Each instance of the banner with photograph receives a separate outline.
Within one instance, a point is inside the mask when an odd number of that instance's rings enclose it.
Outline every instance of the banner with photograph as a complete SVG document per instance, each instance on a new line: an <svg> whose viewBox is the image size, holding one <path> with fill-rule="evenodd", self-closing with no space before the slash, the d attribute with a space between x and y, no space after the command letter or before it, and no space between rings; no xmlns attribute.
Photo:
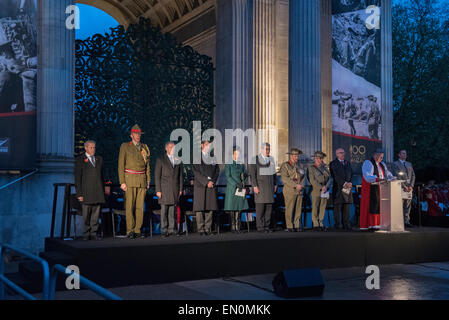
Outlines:
<svg viewBox="0 0 449 320"><path fill-rule="evenodd" d="M380 10L381 0L332 0L332 26L333 30L332 41L332 66L333 142L334 150L342 146L349 155L352 167L356 173L361 173L361 166L365 160L369 158L375 149L382 146L381 91L381 35Z"/></svg>
<svg viewBox="0 0 449 320"><path fill-rule="evenodd" d="M0 0L0 7L0 170L23 170L35 168L36 148L36 119L37 95L37 0Z"/></svg>

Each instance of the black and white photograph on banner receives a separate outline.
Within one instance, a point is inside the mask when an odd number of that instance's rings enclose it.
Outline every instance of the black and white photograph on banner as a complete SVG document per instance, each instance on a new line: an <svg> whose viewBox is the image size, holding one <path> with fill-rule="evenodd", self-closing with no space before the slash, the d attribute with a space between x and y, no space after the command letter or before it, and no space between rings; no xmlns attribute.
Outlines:
<svg viewBox="0 0 449 320"><path fill-rule="evenodd" d="M37 98L37 11L35 0L2 0L0 4L0 112L5 116L9 113L32 112L36 110Z"/></svg>
<svg viewBox="0 0 449 320"><path fill-rule="evenodd" d="M381 57L383 49L381 45L381 28L382 24L381 7L381 1L366 1L332 0L332 112L333 146L334 150L340 147L349 148L350 160L356 172L360 172L362 164L378 146L382 146L382 120Z"/></svg>
<svg viewBox="0 0 449 320"><path fill-rule="evenodd" d="M1 0L0 5L0 141L3 145L0 149L0 168L10 170L35 170L36 154L36 128L38 61L38 47L37 0Z"/></svg>

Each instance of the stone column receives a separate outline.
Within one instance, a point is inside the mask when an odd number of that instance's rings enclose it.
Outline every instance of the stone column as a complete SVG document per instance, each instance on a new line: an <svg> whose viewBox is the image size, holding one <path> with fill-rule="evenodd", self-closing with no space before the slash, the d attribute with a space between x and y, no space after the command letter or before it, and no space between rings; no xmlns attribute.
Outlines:
<svg viewBox="0 0 449 320"><path fill-rule="evenodd" d="M216 128L220 130L241 128L242 129L252 128L251 82L251 44L250 40L251 34L251 16L252 0L217 0L217 59L216 82Z"/></svg>
<svg viewBox="0 0 449 320"><path fill-rule="evenodd" d="M37 125L36 133L39 171L35 174L2 190L2 200L0 208L0 242L8 243L36 254L44 248L44 239L49 236L50 230L54 183L73 183L74 120L73 113L74 89L74 32L66 29L65 25L66 17L66 7L74 2L73 0L59 0L55 1L38 0L38 88ZM59 236L62 209L63 189L59 189L55 235ZM0 176L0 186L12 181L10 177Z"/></svg>
<svg viewBox="0 0 449 320"><path fill-rule="evenodd" d="M275 0L255 0L253 12L253 120L255 130L275 128L276 122L275 75L276 58L275 43ZM276 137L267 132L267 134L260 138L260 142L267 141L271 143L273 156L277 156L277 135Z"/></svg>
<svg viewBox="0 0 449 320"><path fill-rule="evenodd" d="M286 104L284 110L278 109L280 98L285 104L288 99L287 91L288 35L288 0L217 0L217 58L216 91L217 102L216 117L216 127L221 130L226 128L243 129L269 129L267 135L259 137L259 142L268 141L272 146L272 154L276 159L279 152L278 145L278 135L274 129L279 129L278 117L281 113L284 120L284 134L286 136L288 113ZM277 82L278 78L284 80L284 93ZM278 65L285 72L281 74L277 69ZM254 151L259 151L258 142ZM286 144L282 152L288 150ZM282 47L284 51L278 49L277 45ZM276 8L283 9L278 12Z"/></svg>
<svg viewBox="0 0 449 320"><path fill-rule="evenodd" d="M392 162L394 157L393 132L393 79L392 56L392 7L391 0L382 0L381 5L381 65L382 107L382 143L386 153L385 158L385 162Z"/></svg>
<svg viewBox="0 0 449 320"><path fill-rule="evenodd" d="M321 106L322 114L322 151L326 153L328 157L327 157L326 162L330 162L334 158L332 141L333 137L332 124L332 0L322 0L321 3L321 88L322 108Z"/></svg>
<svg viewBox="0 0 449 320"><path fill-rule="evenodd" d="M287 154L289 146L289 94L288 90L289 78L289 0L276 0L276 12L275 45L276 55L275 80L276 126L278 133L278 162L280 163L289 159Z"/></svg>
<svg viewBox="0 0 449 320"><path fill-rule="evenodd" d="M289 141L290 147L298 147L303 151L305 156L309 157L317 150L322 149L322 129L321 66L320 44L321 38L321 27L320 23L321 5L321 1L315 0L302 0L300 1L290 1L290 39L289 58L290 60L289 71Z"/></svg>
<svg viewBox="0 0 449 320"><path fill-rule="evenodd" d="M38 2L39 12L39 40L38 44L39 50L37 128L37 144L38 162L41 172L71 172L73 166L74 138L74 49L75 31L66 29L66 8L74 3L74 0L42 1Z"/></svg>
<svg viewBox="0 0 449 320"><path fill-rule="evenodd" d="M251 56L252 48L250 40L251 30L251 15L252 5L251 0L238 0L233 2L233 22L232 26L233 36L233 58L235 62L232 72L232 77L233 81L232 86L233 98L232 109L233 118L232 125L233 130L239 128L243 130L252 128L252 107L251 87L252 65Z"/></svg>

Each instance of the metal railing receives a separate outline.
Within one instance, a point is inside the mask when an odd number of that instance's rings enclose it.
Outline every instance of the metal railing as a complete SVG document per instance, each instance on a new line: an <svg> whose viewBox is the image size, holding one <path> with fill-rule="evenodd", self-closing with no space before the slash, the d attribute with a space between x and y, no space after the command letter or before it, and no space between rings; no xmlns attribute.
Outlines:
<svg viewBox="0 0 449 320"><path fill-rule="evenodd" d="M17 248L12 247L11 245L5 244L0 243L0 300L5 300L6 296L6 286L10 288L14 291L22 296L26 299L31 300L36 300L36 298L19 286L13 282L9 279L5 277L4 271L5 271L4 265L5 259L5 255L6 251L14 252L23 256L31 259L41 264L43 272L43 283L42 300L49 300L49 267L47 261L39 257Z"/></svg>
<svg viewBox="0 0 449 320"><path fill-rule="evenodd" d="M6 189L8 187L16 183L21 181L34 174L39 171L37 170L39 169L35 169L35 170L15 180L6 184L7 185L0 186L0 190Z"/></svg>
<svg viewBox="0 0 449 320"><path fill-rule="evenodd" d="M62 273L68 276L75 275L79 280L80 284L102 297L109 300L121 300L123 299L104 288L71 270L71 272L67 272L67 268L59 264L54 265L50 273L48 262L39 257L7 244L0 243L0 300L6 300L6 287L8 287L26 299L31 300L36 300L38 299L16 284L5 276L5 255L7 251L21 255L41 264L43 272L43 279L42 300L53 300L55 295L56 288L56 284L58 273Z"/></svg>
<svg viewBox="0 0 449 320"><path fill-rule="evenodd" d="M104 288L95 283L76 273L72 270L68 269L60 264L55 264L52 269L50 281L50 294L49 299L53 301L56 288L56 282L58 274L59 273L69 276L75 275L79 280L80 284L102 297L108 300L121 300L123 299ZM67 272L67 270L70 270L70 273Z"/></svg>

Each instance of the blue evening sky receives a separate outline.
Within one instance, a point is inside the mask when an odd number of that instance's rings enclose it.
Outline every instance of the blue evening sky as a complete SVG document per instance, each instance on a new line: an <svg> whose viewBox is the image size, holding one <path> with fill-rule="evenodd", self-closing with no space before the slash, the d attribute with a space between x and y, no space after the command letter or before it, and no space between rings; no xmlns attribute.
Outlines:
<svg viewBox="0 0 449 320"><path fill-rule="evenodd" d="M80 39L83 40L93 35L98 33L103 34L109 32L109 28L112 28L118 26L118 22L113 18L109 15L103 11L91 6L82 4L77 4L80 10L80 29L76 31L76 39Z"/></svg>

